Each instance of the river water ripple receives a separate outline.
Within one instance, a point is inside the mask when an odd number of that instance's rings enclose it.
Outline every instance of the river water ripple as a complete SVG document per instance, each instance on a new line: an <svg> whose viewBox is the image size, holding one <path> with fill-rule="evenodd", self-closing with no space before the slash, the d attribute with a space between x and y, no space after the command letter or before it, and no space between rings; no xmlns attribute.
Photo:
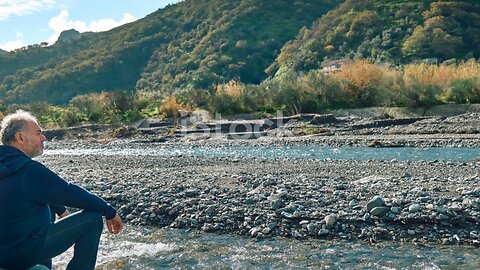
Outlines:
<svg viewBox="0 0 480 270"><path fill-rule="evenodd" d="M336 147L314 146L285 146L281 147L267 146L233 146L215 147L173 146L153 146L130 148L107 148L85 149L54 149L45 151L45 155L53 155L57 154L66 155L104 155L108 156L115 155L134 155L145 156L145 155L166 157L173 156L217 157L246 158L302 158L325 159L350 159L363 160L367 159L388 160L395 159L405 161L409 160L414 161L424 160L429 161L439 160L472 161L480 158L480 150L475 148L414 148L406 147L382 148L360 147Z"/></svg>
<svg viewBox="0 0 480 270"><path fill-rule="evenodd" d="M115 236L104 233L98 256L97 269L386 269L420 269L424 270L449 269L480 269L480 249L469 246L442 246L430 245L426 246L386 242L378 244L372 244L364 242L331 242L319 240L300 241L291 239L273 238L261 240L239 237L178 230L127 226L122 234ZM213 148L156 146L132 148L80 149L46 149L45 155L138 155L171 156L221 157L244 158L297 158L409 160L413 161L424 160L430 161L437 160L470 161L479 159L479 150L468 148L385 148L296 146L274 147L257 147L240 146ZM72 253L71 249L55 259L55 269L64 269Z"/></svg>
<svg viewBox="0 0 480 270"><path fill-rule="evenodd" d="M332 242L317 240L302 241L279 238L272 238L260 240L225 235L221 235L169 229L141 228L128 226L123 234L116 236L103 234L98 256L97 269L257 269L392 269L420 269L424 270L449 269L480 269L480 249L469 246L423 246L411 244L389 243L371 244L363 242ZM55 259L55 269L64 269L71 255L70 251Z"/></svg>

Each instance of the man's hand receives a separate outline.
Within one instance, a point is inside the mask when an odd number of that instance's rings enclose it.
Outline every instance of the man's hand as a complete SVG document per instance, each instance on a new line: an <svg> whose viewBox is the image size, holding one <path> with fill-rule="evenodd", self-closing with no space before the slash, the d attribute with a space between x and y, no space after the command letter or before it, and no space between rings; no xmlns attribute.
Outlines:
<svg viewBox="0 0 480 270"><path fill-rule="evenodd" d="M59 219L63 218L69 215L71 213L67 210L65 210L62 214L58 215Z"/></svg>
<svg viewBox="0 0 480 270"><path fill-rule="evenodd" d="M106 225L110 233L114 234L118 234L122 230L123 226L122 220L118 214L116 214L116 215L114 218L106 220Z"/></svg>

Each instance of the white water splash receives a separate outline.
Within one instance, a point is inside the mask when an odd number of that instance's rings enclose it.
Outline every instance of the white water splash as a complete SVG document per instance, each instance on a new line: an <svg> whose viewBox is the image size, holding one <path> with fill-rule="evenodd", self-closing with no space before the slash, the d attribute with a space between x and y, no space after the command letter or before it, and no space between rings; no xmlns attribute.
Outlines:
<svg viewBox="0 0 480 270"><path fill-rule="evenodd" d="M152 243L147 239L142 239L142 236L137 234L134 235L130 233L120 237L108 235L105 232L102 237L97 256L97 269L115 269L119 268L127 262L131 263L140 259L150 258L159 256L161 254L166 253L175 249L174 244L156 243ZM64 253L54 258L54 270L65 269L73 254L73 248L71 248ZM125 238L135 238L135 240L127 239Z"/></svg>

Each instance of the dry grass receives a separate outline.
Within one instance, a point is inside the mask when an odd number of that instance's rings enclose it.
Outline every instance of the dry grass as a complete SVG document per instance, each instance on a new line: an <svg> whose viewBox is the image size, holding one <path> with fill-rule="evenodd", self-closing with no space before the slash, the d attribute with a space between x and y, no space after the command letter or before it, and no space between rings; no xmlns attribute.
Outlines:
<svg viewBox="0 0 480 270"><path fill-rule="evenodd" d="M405 66L403 74L403 80L406 86L409 86L414 84L429 85L435 85L445 89L451 86L453 81L476 78L480 77L480 63L473 61L468 62L457 65L446 66L441 64L440 66L429 64L412 64Z"/></svg>
<svg viewBox="0 0 480 270"><path fill-rule="evenodd" d="M383 70L380 66L373 64L366 60L358 60L352 64L347 66L340 72L334 74L334 76L341 79L345 79L351 82L357 89L364 90L372 89L379 85L383 78Z"/></svg>
<svg viewBox="0 0 480 270"><path fill-rule="evenodd" d="M224 95L233 98L238 99L243 95L245 90L245 86L243 83L235 81L236 80L232 80L225 84L220 84L216 85L215 90L216 94L222 96L220 95Z"/></svg>
<svg viewBox="0 0 480 270"><path fill-rule="evenodd" d="M480 102L480 63L475 61L454 65L441 65L421 63L407 65L402 68L385 66L372 63L366 60L358 60L344 67L341 72L325 74L319 70L311 71L307 73L286 73L262 84L255 88L237 81L231 81L225 84L220 84L215 87L215 93L211 107L217 111L246 112L255 111L266 106L273 108L283 108L288 111L290 107L297 111L318 112L329 109L377 106L398 106L423 107L450 102L461 103Z"/></svg>
<svg viewBox="0 0 480 270"><path fill-rule="evenodd" d="M165 98L163 103L160 107L159 109L160 111L165 117L170 118L177 118L181 116L180 113L182 111L192 112L192 108L188 105L185 105L176 101L178 100L174 97L168 97L166 98Z"/></svg>

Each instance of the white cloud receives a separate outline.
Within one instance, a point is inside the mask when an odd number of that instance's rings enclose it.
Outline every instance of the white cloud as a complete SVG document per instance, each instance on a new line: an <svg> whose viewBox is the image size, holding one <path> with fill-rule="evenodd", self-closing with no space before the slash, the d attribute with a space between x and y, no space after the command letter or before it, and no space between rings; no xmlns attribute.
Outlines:
<svg viewBox="0 0 480 270"><path fill-rule="evenodd" d="M113 28L117 27L126 23L132 22L136 20L134 16L128 13L125 13L120 21L116 21L111 18L106 18L93 21L87 24L86 22L82 21L76 21L68 20L69 14L68 10L63 9L58 16L51 18L48 25L55 33L48 39L48 44L54 44L60 35L62 31L68 30L72 28L80 32L96 32L107 31Z"/></svg>
<svg viewBox="0 0 480 270"><path fill-rule="evenodd" d="M16 40L14 41L10 41L6 43L2 44L0 44L0 49L7 51L11 51L17 48L20 48L26 46L26 44L21 40Z"/></svg>
<svg viewBox="0 0 480 270"><path fill-rule="evenodd" d="M55 0L0 0L0 21L9 19L12 16L22 16L34 13L39 11L46 10L50 8L55 4Z"/></svg>

